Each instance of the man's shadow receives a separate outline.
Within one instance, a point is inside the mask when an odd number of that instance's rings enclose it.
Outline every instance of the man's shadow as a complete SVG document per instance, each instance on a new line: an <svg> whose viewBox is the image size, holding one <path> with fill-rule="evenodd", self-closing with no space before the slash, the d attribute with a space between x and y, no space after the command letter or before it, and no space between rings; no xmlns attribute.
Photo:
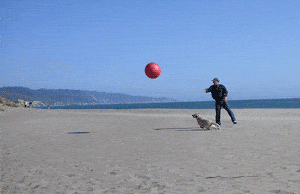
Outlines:
<svg viewBox="0 0 300 194"><path fill-rule="evenodd" d="M183 131L211 131L203 128L197 127L199 128L195 127L189 127L185 128L158 128L153 130L168 130Z"/></svg>

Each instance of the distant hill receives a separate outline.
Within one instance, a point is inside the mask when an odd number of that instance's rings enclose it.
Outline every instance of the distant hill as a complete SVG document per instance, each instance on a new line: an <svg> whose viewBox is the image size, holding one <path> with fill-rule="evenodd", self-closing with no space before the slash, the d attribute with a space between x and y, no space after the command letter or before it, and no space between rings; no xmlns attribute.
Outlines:
<svg viewBox="0 0 300 194"><path fill-rule="evenodd" d="M20 100L29 101L39 101L47 105L61 105L59 106L74 104L86 105L93 104L114 104L137 103L143 103L166 102L175 102L176 100L168 98L159 98L140 96L134 96L126 94L116 93L111 93L91 91L80 90L58 89L42 89L34 90L24 87L2 87L0 90L0 96L6 98L16 101Z"/></svg>

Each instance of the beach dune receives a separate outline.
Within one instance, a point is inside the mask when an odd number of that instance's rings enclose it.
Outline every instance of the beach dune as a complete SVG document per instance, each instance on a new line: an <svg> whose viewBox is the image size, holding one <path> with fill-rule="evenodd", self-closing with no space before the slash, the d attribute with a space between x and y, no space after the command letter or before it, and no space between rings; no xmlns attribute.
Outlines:
<svg viewBox="0 0 300 194"><path fill-rule="evenodd" d="M169 109L90 110L52 110L13 108L7 108L0 112L1 156L1 193L8 193L277 193L281 194L292 193L300 193L300 109L233 109L239 124L233 125L226 111L222 110L222 125L220 130L212 131L201 129L191 114L199 113L206 118L214 120L215 110Z"/></svg>

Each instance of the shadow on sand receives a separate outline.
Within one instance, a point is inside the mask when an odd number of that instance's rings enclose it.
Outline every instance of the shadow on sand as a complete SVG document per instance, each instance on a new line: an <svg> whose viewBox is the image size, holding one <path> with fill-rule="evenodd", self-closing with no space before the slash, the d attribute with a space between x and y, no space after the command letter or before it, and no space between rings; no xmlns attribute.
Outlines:
<svg viewBox="0 0 300 194"><path fill-rule="evenodd" d="M91 132L69 132L66 134L86 134Z"/></svg>
<svg viewBox="0 0 300 194"><path fill-rule="evenodd" d="M190 127L186 127L188 128L158 128L153 130L168 130L183 131L211 131L203 128Z"/></svg>

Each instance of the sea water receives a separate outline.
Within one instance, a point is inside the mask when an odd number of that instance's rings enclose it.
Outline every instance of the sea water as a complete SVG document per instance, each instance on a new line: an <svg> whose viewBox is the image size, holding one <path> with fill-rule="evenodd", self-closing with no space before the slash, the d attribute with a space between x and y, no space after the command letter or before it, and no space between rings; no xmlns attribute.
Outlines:
<svg viewBox="0 0 300 194"><path fill-rule="evenodd" d="M203 101L201 102L179 102L157 103L148 103L126 104L110 104L88 105L78 105L58 106L54 106L50 109L153 109L157 108L164 109L215 109L215 101ZM261 108L265 109L276 108L284 109L289 108L300 108L300 98L292 98L290 99L273 99L251 100L230 100L227 102L230 108L237 109L257 109Z"/></svg>

